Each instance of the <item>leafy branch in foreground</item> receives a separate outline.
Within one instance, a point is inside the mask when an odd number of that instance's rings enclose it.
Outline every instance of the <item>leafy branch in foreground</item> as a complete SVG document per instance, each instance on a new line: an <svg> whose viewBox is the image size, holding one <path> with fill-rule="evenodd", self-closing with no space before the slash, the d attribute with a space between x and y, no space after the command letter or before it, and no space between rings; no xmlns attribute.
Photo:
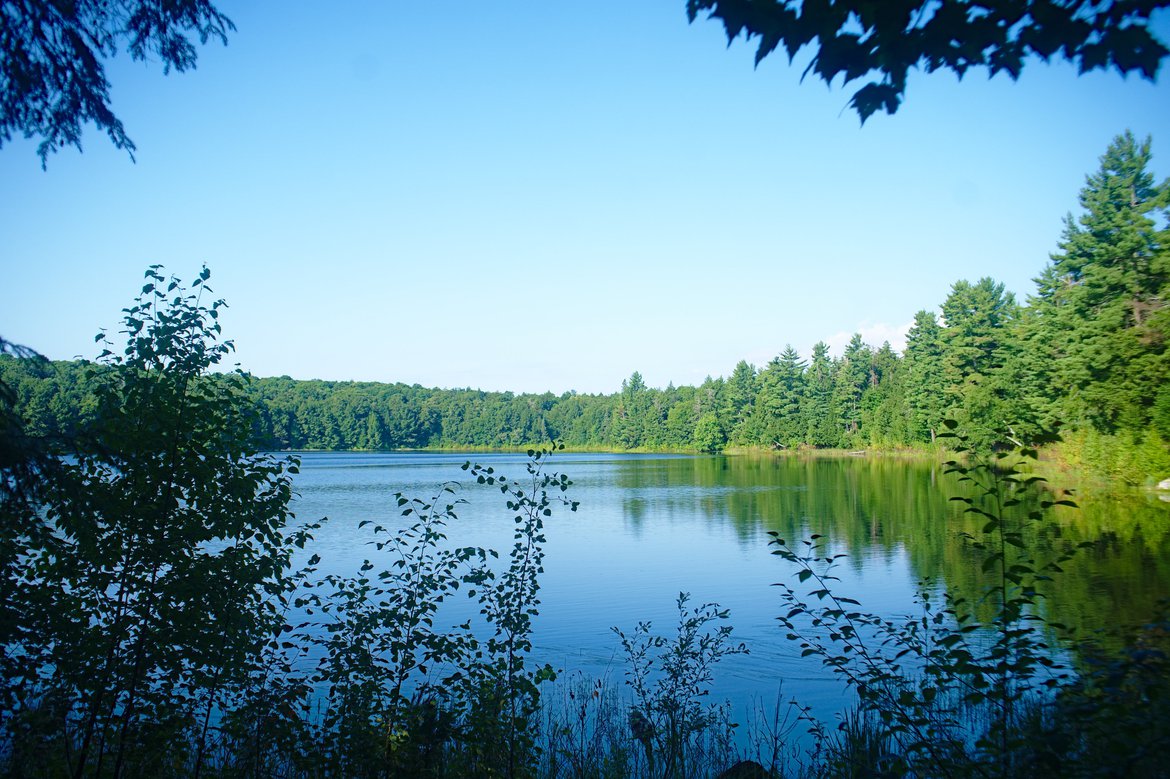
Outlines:
<svg viewBox="0 0 1170 779"><path fill-rule="evenodd" d="M530 670L525 663L531 651L532 622L539 612L539 576L543 573L544 547L544 522L558 505L575 512L580 504L564 496L572 483L565 474L545 470L548 457L564 445L557 443L549 450L528 450L527 476L513 481L488 466L468 462L463 466L479 483L498 488L505 495L507 508L513 512L513 545L509 553L509 566L495 581L486 582L480 599L481 613L494 630L486 642L486 655L478 652L464 685L464 693L473 703L469 726L468 753L474 772L484 771L484 766L501 763L504 777L529 774L538 758L535 736L540 699L539 685L557 676L549 664Z"/></svg>
<svg viewBox="0 0 1170 779"><path fill-rule="evenodd" d="M893 115L901 104L911 68L952 71L961 78L971 68L986 68L992 76L1002 71L1016 80L1029 56L1046 61L1054 57L1074 62L1081 74L1098 69L1115 69L1123 74L1136 71L1151 81L1170 51L1151 31L1150 19L1166 2L1103 3L1079 0L1072 2L990 2L978 0L938 3L927 0L887 0L883 2L786 0L687 0L687 12L692 23L701 12L721 21L730 43L740 35L759 39L755 59L757 65L780 47L792 62L806 46L814 50L806 70L830 84L840 75L845 83L875 77L855 92L849 103L863 121L879 109Z"/></svg>
<svg viewBox="0 0 1170 779"><path fill-rule="evenodd" d="M513 481L491 467L467 462L463 467L478 483L503 493L514 520L513 544L506 569L496 570L490 562L501 555L494 550L451 544L446 532L467 500L455 497L457 484L446 484L430 501L395 495L403 525L362 520L358 528L369 526L376 557L363 561L356 576L330 575L310 585L294 604L319 621L299 637L318 648L321 658L311 681L322 691L315 738L302 744L302 751L322 773L352 776L425 775L528 776L539 758L535 737L540 683L556 678L551 666L528 668L533 620L539 608L539 577L543 570L544 522L559 505L575 512L578 503L563 496L572 483L566 475L547 470L548 458L559 446L528 452L527 477ZM461 590L477 604L480 614L444 628L446 617L464 613L452 600Z"/></svg>
<svg viewBox="0 0 1170 779"><path fill-rule="evenodd" d="M450 689L468 666L475 643L468 623L446 631L434 625L441 607L463 584L473 588L492 576L486 565L488 552L478 547L448 547L445 527L457 517L454 485L446 485L429 501L394 495L405 523L399 528L363 520L357 529L371 525L372 545L387 567L374 574L375 563L364 559L356 576L326 575L295 602L310 616L320 613L321 620L306 638L323 652L312 681L325 691L318 740L322 764L349 776L377 775L382 767L395 773L427 771L460 708Z"/></svg>
<svg viewBox="0 0 1170 779"><path fill-rule="evenodd" d="M91 122L107 134L114 146L133 155L135 146L110 106L110 86L103 63L125 46L134 60L158 60L166 72L194 69L198 55L190 35L204 43L213 38L227 44L227 34L235 29L233 23L206 0L124 0L114 3L91 0L68 2L17 2L0 5L0 147L10 141L14 132L29 138L41 138L37 151L44 168L48 155L68 145L80 148L84 126Z"/></svg>
<svg viewBox="0 0 1170 779"><path fill-rule="evenodd" d="M650 622L642 622L628 635L615 627L628 663L627 682L633 694L634 705L629 714L629 724L633 737L643 745L649 775L673 778L692 776L694 756L700 749L699 738L726 714L719 706L702 704L708 694L714 665L725 656L748 653L745 644L732 644L733 627L725 623L730 613L712 602L688 608L690 593L680 593L677 600L679 620L674 640L652 634Z"/></svg>
<svg viewBox="0 0 1170 779"><path fill-rule="evenodd" d="M206 302L208 271L204 268L190 289L151 267L136 303L124 311L124 351L103 350L92 423L61 445L54 467L36 471L6 470L5 481L26 478L33 481L30 502L5 501L2 529L11 567L6 585L10 610L5 631L1 760L7 765L34 764L69 775L142 775L163 772L166 765L187 764L197 776L209 751L210 721L244 697L258 668L259 648L280 631L292 554L309 539L308 530L289 532L292 461L257 453L251 438L253 410L242 374L212 375L210 370L232 351L231 342L219 342L221 300Z"/></svg>
<svg viewBox="0 0 1170 779"><path fill-rule="evenodd" d="M1028 489L1043 483L1046 479L1021 470L1021 462L1035 460L1038 452L1029 448L995 452L990 462L975 460L973 466L957 459L946 462L946 472L957 475L959 483L972 486L975 497L955 496L950 499L964 504L964 512L983 523L978 535L962 534L982 557L981 570L992 578L985 595L997 609L989 626L995 639L984 651L983 664L974 680L981 683L965 699L973 705L988 703L995 712L990 730L976 745L999 759L1001 773L1009 770L1022 715L1020 703L1034 700L1039 688L1053 689L1071 680L1070 670L1052 658L1054 651L1046 636L1053 631L1067 633L1067 626L1044 618L1040 604L1042 583L1063 572L1062 565L1075 555L1077 547L1067 548L1048 561L1040 561L1025 536L1025 526L1044 522L1046 510L1056 505L1077 506L1070 498L1039 498L1038 505L1019 517ZM957 452L971 454L967 439L952 420L947 420L945 437L954 440Z"/></svg>
<svg viewBox="0 0 1170 779"><path fill-rule="evenodd" d="M1042 478L1027 473L1023 465L1036 454L1028 449L995 453L988 462L977 458L953 421L948 420L946 434L969 459L948 461L945 468L974 494L954 497L983 524L978 534L965 534L990 581L977 604L950 592L941 592L931 581L920 582L916 596L917 614L891 619L866 612L858 601L835 592L835 569L843 555L832 553L825 538L815 534L795 549L774 533L774 552L795 566L797 583L812 586L803 593L786 584L779 584L788 611L778 619L791 640L799 642L803 656L813 656L856 691L865 737L874 737L883 748L869 751L838 747L835 759L843 763L863 753L880 762L867 769L924 775L1011 775L1017 768L1025 722L1050 705L1055 692L1071 683L1075 675L1059 656L1048 635L1066 628L1043 617L1041 585L1061 573L1061 565L1077 552L1075 546L1058 550L1052 559L1041 562L1032 548L1037 537L1024 535L1027 525L1042 525L1046 510L1055 505L1075 506L1071 500L1037 495ZM991 619L979 619L980 608L991 608Z"/></svg>
<svg viewBox="0 0 1170 779"><path fill-rule="evenodd" d="M321 558L314 553L298 571L292 565L318 525L289 530L295 461L260 453L253 437L256 408L245 392L246 375L211 372L233 349L219 340L222 300L207 301L206 268L189 289L152 266L136 302L124 310L125 347L117 353L108 342L92 374L94 409L74 435L27 447L30 434L12 408L12 394L0 383L0 548L6 591L0 621L0 774L59 776L235 775L387 777L392 775L529 776L540 757L534 740L539 684L555 676L550 667L527 668L543 563L544 523L556 506L578 507L564 496L571 480L546 468L549 450L531 451L527 478L511 481L483 466L466 464L478 482L503 491L515 519L514 544L503 572L488 565L494 551L451 545L444 531L460 503L448 485L430 502L396 496L404 526L370 528L383 571L366 559L355 576L330 575L312 582ZM482 623L439 628L460 588L477 601Z"/></svg>

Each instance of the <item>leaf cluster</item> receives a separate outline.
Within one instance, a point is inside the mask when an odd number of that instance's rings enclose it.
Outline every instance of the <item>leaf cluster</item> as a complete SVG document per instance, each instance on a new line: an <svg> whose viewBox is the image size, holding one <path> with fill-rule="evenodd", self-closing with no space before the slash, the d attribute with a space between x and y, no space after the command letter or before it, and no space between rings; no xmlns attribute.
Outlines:
<svg viewBox="0 0 1170 779"><path fill-rule="evenodd" d="M953 498L984 523L979 533L966 536L980 562L986 583L980 604L922 581L916 595L917 613L889 619L866 612L859 601L840 594L835 569L845 555L832 553L828 540L816 533L795 548L774 533L774 553L792 565L797 586L778 584L787 611L778 618L788 637L855 690L864 726L857 737L874 737L881 745L871 770L924 775L1013 774L1024 744L1020 735L1025 722L1076 678L1049 637L1054 634L1071 635L1067 628L1044 617L1042 586L1058 576L1077 548L1065 548L1052 559L1040 561L1031 550L1023 523L1043 526L1046 510L1055 505L1076 506L1069 498L1043 499L1020 519L1015 518L1026 497L1044 481L1024 470L1033 450L998 451L990 460L980 460L970 449L968 437L949 419L945 434L968 459L949 461L946 468L974 493ZM849 749L837 744L837 759L866 750ZM979 619L980 607L991 607L991 619Z"/></svg>
<svg viewBox="0 0 1170 779"><path fill-rule="evenodd" d="M691 756L699 750L699 739L721 716L720 707L704 703L713 679L713 667L724 657L747 653L746 645L732 642L733 627L726 623L730 613L712 602L689 608L690 593L680 593L677 599L678 622L673 640L653 633L650 622L640 622L629 635L615 626L612 631L619 637L627 662L626 683L633 693L634 703L628 718L631 734L642 745L650 774L666 777L689 776Z"/></svg>
<svg viewBox="0 0 1170 779"><path fill-rule="evenodd" d="M863 122L875 112L895 113L903 100L910 69L949 70L961 78L972 68L986 68L991 76L1003 72L1016 80L1029 56L1045 60L1055 57L1076 63L1081 73L1110 68L1125 74L1135 71L1152 81L1170 49L1150 31L1149 20L1154 13L1168 4L1162 0L1138 0L1104 3L1082 0L1058 3L1053 0L957 0L949 3L926 0L687 0L687 14L692 22L702 13L721 22L729 40L759 38L755 58L757 64L780 48L792 62L806 46L814 51L804 75L812 73L830 85L839 75L845 83L871 79L854 93L849 103Z"/></svg>
<svg viewBox="0 0 1170 779"><path fill-rule="evenodd" d="M165 72L194 69L197 57L194 37L202 44L213 38L225 43L235 25L208 0L162 0L154 3L141 0L75 0L71 2L42 2L23 0L0 4L0 147L16 133L26 138L40 138L38 153L44 167L49 154L69 145L80 149L83 127L91 122L106 133L115 146L132 154L136 147L112 109L104 62L124 48L134 60L158 59Z"/></svg>
<svg viewBox="0 0 1170 779"><path fill-rule="evenodd" d="M220 342L217 316L223 302L203 303L209 272L204 268L190 291L152 266L136 303L123 312L127 347L119 354L103 352L92 421L37 469L5 469L4 479L15 496L25 481L24 501L4 499L2 528L8 606L2 637L5 661L1 717L10 746L5 759L20 763L20 754L45 741L65 746L58 757L73 775L162 771L160 760L188 761L198 769L209 752L208 730L214 713L238 703L259 669L260 650L278 630L289 592L287 575L294 552L309 540L312 528L290 530L293 461L255 453L245 376L213 378L208 373L232 348ZM48 713L46 732L17 725ZM162 745L178 740L182 744L169 752Z"/></svg>
<svg viewBox="0 0 1170 779"><path fill-rule="evenodd" d="M547 470L546 461L556 446L529 452L526 477L514 481L490 467L468 462L463 467L477 484L501 492L515 523L512 547L501 570L492 563L502 555L495 550L451 544L447 530L467 501L458 497L458 484L446 484L429 501L395 494L401 525L363 520L374 553L353 576L332 573L314 580L320 558L312 556L293 606L306 615L280 647L300 656L318 658L294 702L295 721L305 724L294 751L320 770L354 776L407 775L526 775L539 757L535 739L541 685L557 676L550 666L528 667L533 620L538 614L539 575L543 572L544 523L559 505L575 512L577 504L564 496L572 483L566 475ZM462 593L476 605L479 615L450 625L453 598ZM260 762L270 766L282 765L282 756L269 751ZM228 753L248 754L248 741Z"/></svg>

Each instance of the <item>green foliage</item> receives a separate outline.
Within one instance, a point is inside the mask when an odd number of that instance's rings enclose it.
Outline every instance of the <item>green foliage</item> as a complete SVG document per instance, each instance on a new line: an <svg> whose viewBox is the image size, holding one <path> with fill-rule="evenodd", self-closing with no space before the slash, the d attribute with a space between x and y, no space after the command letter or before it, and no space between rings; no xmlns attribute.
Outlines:
<svg viewBox="0 0 1170 779"><path fill-rule="evenodd" d="M1069 423L1107 433L1123 431L1139 432L1152 421L1159 392L1166 386L1170 368L1167 344L1170 339L1170 315L1166 307L1170 281L1170 246L1166 224L1170 206L1170 184L1157 185L1148 169L1151 155L1149 139L1140 143L1128 132L1113 141L1101 159L1100 169L1088 178L1079 198L1084 213L1076 220L1068 216L1060 248L1037 281L1039 294L1033 303L1038 353L1046 364L1037 367L1052 383L1053 413Z"/></svg>
<svg viewBox="0 0 1170 779"><path fill-rule="evenodd" d="M560 689L561 697L546 704L546 723L542 731L544 746L539 774L543 777L572 777L582 779L629 779L633 777L656 779L666 776L706 779L713 776L765 778L767 773L741 773L744 766L738 762L742 747L734 742L739 725L730 721L729 706L709 705L705 707L707 715L692 734L686 750L685 763L677 762L669 770L658 749L658 740L649 729L653 725L608 676L597 680L575 673ZM724 770L736 765L740 768L725 776Z"/></svg>
<svg viewBox="0 0 1170 779"><path fill-rule="evenodd" d="M940 332L942 341L941 370L947 415L962 421L968 427L974 445L986 449L996 443L999 431L1009 422L1004 400L1003 363L1006 354L1005 345L1018 312L1013 295L1005 291L1004 286L990 278L984 278L974 284L964 281L956 282L942 307L945 326Z"/></svg>
<svg viewBox="0 0 1170 779"><path fill-rule="evenodd" d="M836 362L832 379L831 401L833 413L841 427L837 435L839 440L847 446L854 446L860 444L862 409L862 398L871 382L872 372L872 350L864 343L859 333L853 336L845 348L842 358Z"/></svg>
<svg viewBox="0 0 1170 779"><path fill-rule="evenodd" d="M1057 448L1061 461L1073 467L1116 483L1132 486L1146 486L1170 473L1170 442L1152 430L1143 435L1126 432L1116 435L1101 434L1090 429L1072 432L1066 435Z"/></svg>
<svg viewBox="0 0 1170 779"><path fill-rule="evenodd" d="M1005 327L1016 315L1014 296L1005 290L1003 284L986 277L973 284L963 280L955 283L949 295L942 305L942 313L946 326L943 332L946 347L943 354L944 372L951 387L961 386L964 382L975 381L991 376L998 367L996 357L999 351Z"/></svg>
<svg viewBox="0 0 1170 779"><path fill-rule="evenodd" d="M804 426L801 401L804 394L805 366L799 355L791 345L787 345L784 352L770 362L760 375L761 388L756 410L759 417L760 442L769 447L786 449L798 446L804 439Z"/></svg>
<svg viewBox="0 0 1170 779"><path fill-rule="evenodd" d="M805 377L804 417L807 427L804 441L815 447L838 447L841 443L841 433L842 427L837 410L833 403L834 373L827 346L824 342L819 342L813 347L812 359Z"/></svg>
<svg viewBox="0 0 1170 779"><path fill-rule="evenodd" d="M548 450L530 450L526 479L511 481L493 473L493 468L476 465L467 466L479 483L498 487L507 498L507 508L514 512L514 543L509 554L509 566L494 584L486 581L480 610L494 631L486 643L487 652L468 674L466 690L472 705L468 742L473 774L486 774L485 767L500 766L501 774L509 777L531 773L537 758L535 743L540 683L555 679L555 673L549 665L529 670L525 661L531 650L532 619L538 615L539 576L543 571L544 519L552 515L554 502L575 512L579 504L563 496L572 483L566 475L544 470L543 461L552 453Z"/></svg>
<svg viewBox="0 0 1170 779"><path fill-rule="evenodd" d="M736 366L726 383L722 399L721 418L724 422L725 429L730 431L728 438L729 442L735 444L753 443L759 436L755 423L754 406L759 393L759 379L755 367L742 359Z"/></svg>
<svg viewBox="0 0 1170 779"><path fill-rule="evenodd" d="M1043 585L1059 575L1077 550L1069 544L1045 561L1032 551L1025 531L1030 524L1045 528L1045 510L1056 505L1076 505L1066 498L1045 498L1017 519L1017 512L1043 479L1027 474L1018 458L1034 456L1034 452L999 453L989 462L976 458L969 438L948 421L948 433L959 450L975 460L948 462L948 470L974 489L972 494L953 497L982 525L979 533L966 535L988 584L977 602L950 590L941 593L929 580L919 584L916 613L899 620L868 614L859 601L838 592L834 570L845 555L831 552L826 538L815 534L795 549L776 534L774 552L793 565L797 582L810 588L802 592L787 584L780 585L787 611L779 618L789 640L798 642L804 656L813 656L857 692L860 719L849 738L824 747L824 732L819 730L828 763L844 765L861 758L870 762L850 769L893 775L1017 775L1032 755L1025 728L1046 717L1055 695L1075 682L1075 674L1057 658L1050 635L1065 628L1044 616ZM979 616L988 607L990 617Z"/></svg>
<svg viewBox="0 0 1170 779"><path fill-rule="evenodd" d="M119 355L106 348L94 387L94 418L71 440L59 442L61 458L50 468L6 471L6 482L14 488L27 478L30 498L24 505L5 500L10 622L5 633L4 720L9 726L35 720L50 729L33 731L38 742L56 744L59 770L79 775L161 772L169 761L201 765L209 747L208 726L216 713L241 698L260 669L258 649L279 631L291 554L308 539L306 532L287 533L294 462L255 454L245 377L235 374L212 378L207 372L232 350L230 342L218 343L220 300L204 304L206 268L188 291L152 267L137 302L124 312L126 347ZM13 758L35 745L14 734Z"/></svg>
<svg viewBox="0 0 1170 779"><path fill-rule="evenodd" d="M374 575L375 563L365 560L357 576L347 577L332 574L308 588L295 604L309 615L320 613L325 622L305 640L319 644L321 659L311 681L326 691L318 741L322 761L344 774L356 776L376 775L382 765L399 772L429 770L440 745L419 740L424 734L440 730L452 717L453 697L449 689L458 682L475 646L469 629L453 632L437 630L433 625L441 605L463 585L483 584L491 575L485 566L488 553L476 547L444 548L446 523L456 518L452 485L428 502L395 495L405 524L395 529L372 523L370 543L389 566ZM426 679L431 667L441 669L434 684Z"/></svg>
<svg viewBox="0 0 1170 779"><path fill-rule="evenodd" d="M728 612L709 602L693 609L688 607L689 593L680 593L677 600L679 620L674 640L651 634L651 623L639 623L629 635L615 627L628 663L626 677L635 699L628 718L631 734L643 749L649 774L667 779L692 776L697 753L701 753L701 737L726 715L719 706L705 705L702 699L708 694L714 665L723 657L748 652L745 645L731 643L732 626L720 623L728 620Z"/></svg>
<svg viewBox="0 0 1170 779"><path fill-rule="evenodd" d="M23 577L27 564L25 557L29 550L47 544L51 531L42 520L39 507L42 491L41 474L55 467L57 460L51 455L43 441L31 434L16 407L18 394L9 383L0 378L0 575L5 583L6 596L0 603L0 680L17 680L25 670L25 661L18 649L22 634L27 628L29 584ZM13 682L0 682L0 723L5 723L24 708L22 684ZM0 358L11 354L42 368L46 362L43 357L31 350L0 339Z"/></svg>
<svg viewBox="0 0 1170 779"><path fill-rule="evenodd" d="M687 13L692 22L702 11L721 22L730 43L740 35L759 39L755 59L757 64L780 47L791 61L808 46L814 53L803 74L813 73L829 85L840 75L845 83L875 77L854 93L850 103L863 122L878 109L893 114L902 102L910 69L951 70L961 78L971 68L985 68L993 75L1003 72L1017 79L1028 56L1048 61L1053 55L1076 63L1081 73L1097 69L1115 69L1124 74L1134 71L1153 81L1159 66L1170 52L1150 30L1149 21L1162 2L1136 4L955 2L940 5L922 0L870 3L853 0L835 3L788 0L687 0Z"/></svg>
<svg viewBox="0 0 1170 779"><path fill-rule="evenodd" d="M558 504L575 511L577 504L562 496L571 484L568 478L543 467L552 449L529 452L528 477L512 481L490 468L467 462L464 467L477 483L500 491L514 515L515 541L502 572L490 565L497 551L450 545L446 532L464 501L456 498L456 485L446 485L429 502L395 495L403 522L398 528L367 521L376 561L364 560L355 576L328 575L321 581L306 583L293 604L311 618L286 636L287 648L320 656L309 686L301 687L295 709L312 705L309 690L320 690L319 717L294 743L294 752L318 771L345 776L425 775L530 776L539 757L536 744L539 685L556 677L549 665L528 669L532 624L538 608L539 575L543 570L544 521ZM476 601L481 619L440 628L446 604L461 591ZM228 753L247 755L248 741L240 741ZM268 754L258 763L279 767L279 755Z"/></svg>
<svg viewBox="0 0 1170 779"><path fill-rule="evenodd" d="M107 134L115 146L132 154L136 148L110 107L109 83L103 63L124 47L135 60L160 60L165 72L193 69L197 60L196 48L189 36L197 37L202 44L212 37L226 43L228 32L235 29L231 21L206 0L164 0L160 2L121 2L114 4L92 0L67 3L7 3L0 14L0 66L0 147L17 133L27 138L41 138L37 151L44 166L48 155L68 145L80 149L83 127L91 122Z"/></svg>
<svg viewBox="0 0 1170 779"><path fill-rule="evenodd" d="M693 442L696 449L701 452L712 453L720 451L726 439L717 417L714 412L707 412L700 417L696 423Z"/></svg>
<svg viewBox="0 0 1170 779"><path fill-rule="evenodd" d="M547 720L541 730L543 743L540 776L568 776L592 779L622 779L635 775L639 756L631 747L627 724L623 715L625 709L617 687L604 679L592 679L577 672L561 685L561 699L546 706Z"/></svg>
<svg viewBox="0 0 1170 779"><path fill-rule="evenodd" d="M919 311L908 334L905 358L908 381L907 398L913 435L920 440L928 436L932 443L936 440L944 414L945 407L946 381L944 377L942 330L935 315L927 311Z"/></svg>
<svg viewBox="0 0 1170 779"><path fill-rule="evenodd" d="M526 477L513 481L482 465L464 465L477 482L504 495L515 522L514 544L501 571L490 565L496 551L450 545L445 530L460 503L449 484L431 502L397 496L403 527L370 526L372 556L355 575L314 578L319 556L294 573L290 563L316 525L289 532L292 462L256 453L254 407L243 375L209 373L232 348L218 340L221 300L205 304L207 270L195 281L193 293L152 267L137 302L125 310L125 351L106 350L86 381L94 399L92 416L73 438L31 438L10 406L15 393L0 382L3 417L2 545L6 595L0 621L3 657L0 697L0 769L7 774L98 776L158 775L529 776L536 770L539 686L556 676L550 667L527 666L543 564L544 523L558 504L575 511L568 478L544 467L551 450L531 451ZM475 600L481 622L439 628L444 609L460 590Z"/></svg>
<svg viewBox="0 0 1170 779"><path fill-rule="evenodd" d="M906 395L907 389L902 362L886 341L879 350L872 355L867 382L861 398L860 432L864 442L872 446L892 448L906 444L914 439L912 432L912 417Z"/></svg>
<svg viewBox="0 0 1170 779"><path fill-rule="evenodd" d="M653 395L647 388L640 373L635 371L628 380L624 381L613 412L613 421L610 429L616 444L625 449L635 449L646 445L649 439L653 437L659 422L658 408Z"/></svg>

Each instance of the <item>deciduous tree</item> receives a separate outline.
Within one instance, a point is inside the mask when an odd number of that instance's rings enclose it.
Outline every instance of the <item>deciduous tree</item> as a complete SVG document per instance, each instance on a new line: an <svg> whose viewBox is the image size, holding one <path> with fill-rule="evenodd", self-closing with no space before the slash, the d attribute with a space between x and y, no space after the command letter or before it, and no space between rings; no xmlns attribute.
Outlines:
<svg viewBox="0 0 1170 779"><path fill-rule="evenodd" d="M25 714L24 704L47 705L55 732L35 735L64 744L62 765L46 771L63 775L152 775L187 760L198 767L206 741L189 742L188 735L201 732L233 696L241 695L257 668L259 648L279 634L287 571L294 543L304 544L305 536L287 533L293 464L258 452L253 437L253 403L245 392L243 375L213 376L208 371L232 350L231 344L218 342L220 301L204 302L206 269L189 292L152 268L137 302L125 311L126 348L118 354L106 349L94 392L98 403L92 421L60 449L56 467L24 475L36 483L33 501L39 526L17 537L19 570L5 580L16 629L5 635L5 655L15 661L0 680L15 708L4 711L0 723ZM6 510L4 531L12 527Z"/></svg>

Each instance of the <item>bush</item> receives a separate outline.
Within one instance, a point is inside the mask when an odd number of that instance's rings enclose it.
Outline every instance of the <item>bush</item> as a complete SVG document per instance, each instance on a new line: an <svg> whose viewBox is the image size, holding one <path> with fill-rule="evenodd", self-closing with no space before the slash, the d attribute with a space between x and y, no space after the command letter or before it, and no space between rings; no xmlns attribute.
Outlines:
<svg viewBox="0 0 1170 779"><path fill-rule="evenodd" d="M814 656L858 694L858 710L839 741L826 745L824 731L819 731L822 765L832 775L1016 775L1026 757L1025 725L1049 711L1056 692L1076 679L1071 669L1058 660L1049 634L1064 628L1044 618L1040 585L1054 577L1076 549L1065 549L1050 560L1038 560L1025 543L1025 526L1043 522L1045 509L1057 504L1076 505L1066 498L1044 499L1018 520L1013 510L1024 506L1043 478L1025 473L1019 458L1035 458L1035 451L1001 452L987 462L974 457L967 439L948 422L949 434L970 460L947 462L948 470L974 488L974 497L953 497L984 523L980 535L967 537L989 581L982 601L992 607L991 618L979 619L978 604L943 591L927 580L918 586L917 613L899 621L867 613L858 601L835 593L833 571L843 555L833 554L817 534L794 548L777 536L775 553L795 565L798 584L812 587L803 593L781 584L787 611L780 618L790 640L799 642L804 656Z"/></svg>
<svg viewBox="0 0 1170 779"><path fill-rule="evenodd" d="M28 501L4 500L2 524L7 553L10 621L5 630L2 723L9 748L0 753L12 768L34 754L47 773L94 774L169 773L186 764L198 772L208 754L210 722L244 695L261 661L258 649L279 632L291 554L308 539L307 532L289 533L292 462L257 453L250 438L252 411L242 374L210 375L210 370L232 351L231 342L219 343L221 300L206 303L208 272L205 268L188 292L177 279L164 277L152 267L136 303L125 310L123 352L102 351L93 422L66 441L40 469L7 468L3 477L12 494L24 494Z"/></svg>

